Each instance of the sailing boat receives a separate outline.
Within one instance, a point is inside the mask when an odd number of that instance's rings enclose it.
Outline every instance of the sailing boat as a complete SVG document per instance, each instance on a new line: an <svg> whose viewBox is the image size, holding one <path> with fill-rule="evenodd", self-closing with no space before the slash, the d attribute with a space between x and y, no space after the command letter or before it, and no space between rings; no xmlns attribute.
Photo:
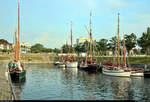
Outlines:
<svg viewBox="0 0 150 102"><path fill-rule="evenodd" d="M125 40L123 40L123 44L124 52L124 67L122 67L126 70L132 71L131 72L131 76L142 77L144 76L144 70L143 69L139 69L131 68L127 67L126 60L126 53Z"/></svg>
<svg viewBox="0 0 150 102"><path fill-rule="evenodd" d="M92 33L92 21L91 20L92 12L90 12L90 30L89 34L90 42L90 61L85 61L87 62L83 61L84 62L80 64L80 69L81 69L92 72L94 71L98 71L99 70L99 66L100 65L96 64L96 59L94 59L92 49L93 44Z"/></svg>
<svg viewBox="0 0 150 102"><path fill-rule="evenodd" d="M75 59L74 58L72 44L72 20L71 23L71 47L70 45L71 58L69 59L67 59L66 63L66 67L69 68L77 68L78 64L78 62L73 60Z"/></svg>
<svg viewBox="0 0 150 102"><path fill-rule="evenodd" d="M117 41L118 39L117 43L118 47L118 52L117 56L118 58L118 62L117 66L112 66L112 68L110 68L107 66L106 66L102 69L102 73L106 75L116 76L129 77L130 77L131 73L129 70L126 70L122 69L121 65L120 67L120 43L119 30L119 15L120 15L118 12L118 37Z"/></svg>
<svg viewBox="0 0 150 102"><path fill-rule="evenodd" d="M87 53L86 55L85 58L82 59L82 61L79 63L79 66L78 66L79 69L84 70L85 68L88 68L88 65L87 65ZM85 46L87 48L87 51L88 51L88 47L87 47L90 44L87 42L87 44L85 44ZM87 52L88 53L88 52Z"/></svg>
<svg viewBox="0 0 150 102"><path fill-rule="evenodd" d="M60 61L57 66L60 68L65 68L66 66L63 56L64 55L62 55L59 60ZM62 49L61 52L62 54Z"/></svg>
<svg viewBox="0 0 150 102"><path fill-rule="evenodd" d="M21 64L20 59L20 5L18 1L18 37L17 34L17 29L15 32L15 48L14 61L9 62L8 67L9 65L9 72L12 80L16 81L20 81L19 82L23 80L24 78L25 80L26 70L24 68L23 64Z"/></svg>

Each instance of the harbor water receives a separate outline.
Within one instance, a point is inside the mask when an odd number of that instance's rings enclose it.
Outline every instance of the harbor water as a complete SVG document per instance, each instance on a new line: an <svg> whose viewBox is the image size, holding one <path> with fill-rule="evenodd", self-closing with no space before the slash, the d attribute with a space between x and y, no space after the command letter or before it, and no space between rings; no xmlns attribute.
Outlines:
<svg viewBox="0 0 150 102"><path fill-rule="evenodd" d="M84 71L80 70L76 68L57 68L56 66L48 64L41 64L37 65L25 65L27 71L26 75L26 79L25 82L19 83L13 83L13 86L15 90L16 96L18 100L150 100L150 78L138 77L132 77L128 78L122 77L115 77L103 75L102 73L88 73Z"/></svg>

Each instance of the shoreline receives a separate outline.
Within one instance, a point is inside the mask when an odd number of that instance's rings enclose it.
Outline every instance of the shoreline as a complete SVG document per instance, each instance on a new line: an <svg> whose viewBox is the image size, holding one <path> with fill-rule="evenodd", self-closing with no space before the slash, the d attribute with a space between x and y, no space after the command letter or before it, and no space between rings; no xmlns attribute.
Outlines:
<svg viewBox="0 0 150 102"><path fill-rule="evenodd" d="M51 54L49 53L35 54L37 53L29 53L25 54L21 54L21 62L27 64L48 64L55 63L53 62L57 60L62 56L56 56L56 54L52 53ZM130 64L143 64L150 65L150 56L128 56L127 59L127 63ZM95 57L97 61L97 63L104 62L113 62L114 64L115 60L114 61L112 60L116 57L114 56L95 56ZM9 61L14 59L14 54L12 53L10 54L6 54L0 55L0 62L3 61ZM80 60L86 57L78 56L77 56L74 58L78 61L82 61ZM120 57L121 61L123 61L121 56L121 59ZM86 58L89 59L89 57Z"/></svg>

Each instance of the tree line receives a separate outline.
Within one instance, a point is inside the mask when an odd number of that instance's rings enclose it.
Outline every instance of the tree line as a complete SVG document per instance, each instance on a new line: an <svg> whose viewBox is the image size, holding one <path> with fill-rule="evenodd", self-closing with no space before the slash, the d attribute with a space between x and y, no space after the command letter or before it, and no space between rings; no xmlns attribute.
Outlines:
<svg viewBox="0 0 150 102"><path fill-rule="evenodd" d="M128 54L131 54L129 53L132 49L133 50L135 54L143 54L150 55L150 27L148 27L146 32L143 32L141 37L137 39L137 38L136 34L133 33L129 34L125 34L123 39L121 39L120 40L121 49L123 46L123 40L125 41L125 44ZM100 55L107 55L107 51L112 51L113 54L115 54L117 41L117 37L115 36L110 39L105 39L103 38L98 41L94 40L93 43L92 49L95 54ZM42 45L43 44L38 43L32 46L31 47L31 53L47 53L51 52L60 53L60 52L65 53L70 53L70 45L66 44L62 45L63 46L59 49L57 48L51 49L53 48L47 48ZM90 51L89 45L90 47L90 42L86 41L84 43L74 44L73 48L74 52L78 54L82 53L86 53L89 54L89 49ZM3 39L0 39L0 43L8 43L8 41ZM137 46L140 47L140 53L136 48Z"/></svg>
<svg viewBox="0 0 150 102"><path fill-rule="evenodd" d="M124 39L120 39L120 47L123 48L123 40L125 41L125 45L128 53L129 55L131 50L136 54L143 54L150 55L150 27L148 27L147 30L147 32L143 32L141 37L137 39L137 38L136 34L133 33L129 34L125 34L123 38ZM103 38L98 41L95 40L92 47L93 52L97 54L98 55L107 55L107 51L112 51L113 54L115 54L117 41L117 37L115 36L110 39L111 40L105 39ZM74 44L74 52L79 53L77 54L84 52L84 53L88 53L89 55L89 47L90 43L87 41L83 42L85 43ZM63 53L68 53L69 51L70 45L63 45L62 47ZM141 50L139 51L138 52L136 48L137 46L140 47Z"/></svg>

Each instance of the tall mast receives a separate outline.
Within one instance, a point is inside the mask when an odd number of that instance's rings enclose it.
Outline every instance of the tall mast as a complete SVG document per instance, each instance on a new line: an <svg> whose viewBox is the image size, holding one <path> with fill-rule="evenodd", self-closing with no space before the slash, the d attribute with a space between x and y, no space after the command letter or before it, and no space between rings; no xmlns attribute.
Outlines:
<svg viewBox="0 0 150 102"><path fill-rule="evenodd" d="M20 59L20 5L18 1L18 44L17 57L18 62Z"/></svg>
<svg viewBox="0 0 150 102"><path fill-rule="evenodd" d="M120 42L119 29L119 17L120 13L118 13L118 67L120 67Z"/></svg>
<svg viewBox="0 0 150 102"><path fill-rule="evenodd" d="M71 23L71 31L70 29L71 37L71 49L70 47L71 53L71 57L73 57L72 52L73 54L72 43L72 20Z"/></svg>
<svg viewBox="0 0 150 102"><path fill-rule="evenodd" d="M92 12L90 10L90 34L89 32L90 38L90 53L91 59L90 59L92 62L92 21L91 20Z"/></svg>
<svg viewBox="0 0 150 102"><path fill-rule="evenodd" d="M15 52L14 57L15 61L17 61L17 52L18 46L17 48L18 44L17 46L18 43L17 38L17 29L15 29L15 44L14 48Z"/></svg>
<svg viewBox="0 0 150 102"><path fill-rule="evenodd" d="M127 67L126 62L126 49L125 44L125 40L123 40L123 44L124 52L124 67L126 68Z"/></svg>

